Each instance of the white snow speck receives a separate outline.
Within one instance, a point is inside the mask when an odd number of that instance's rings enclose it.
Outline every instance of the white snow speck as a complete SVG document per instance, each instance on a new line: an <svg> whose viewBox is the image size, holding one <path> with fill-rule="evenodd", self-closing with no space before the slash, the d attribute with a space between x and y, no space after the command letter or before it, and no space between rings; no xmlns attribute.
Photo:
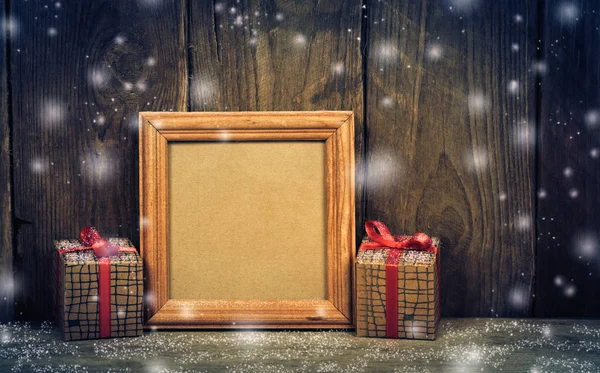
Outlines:
<svg viewBox="0 0 600 373"><path fill-rule="evenodd" d="M302 34L299 33L295 35L293 41L296 46L305 46L307 42L307 41L306 37Z"/></svg>
<svg viewBox="0 0 600 373"><path fill-rule="evenodd" d="M426 54L427 58L431 61L435 61L439 60L442 56L443 52L442 48L439 44L435 43L430 45L427 48Z"/></svg>
<svg viewBox="0 0 600 373"><path fill-rule="evenodd" d="M589 110L585 113L584 120L586 127L593 130L599 127L600 119L600 114L598 110L594 109L590 110Z"/></svg>
<svg viewBox="0 0 600 373"><path fill-rule="evenodd" d="M530 229L532 225L532 220L530 216L526 215L521 215L517 217L516 225L517 229L521 231L526 231Z"/></svg>
<svg viewBox="0 0 600 373"><path fill-rule="evenodd" d="M571 244L571 248L574 256L580 257L587 260L597 259L600 252L600 240L597 233L592 230L587 230L576 233L572 239Z"/></svg>
<svg viewBox="0 0 600 373"><path fill-rule="evenodd" d="M482 113L486 110L487 106L487 103L486 98L482 93L478 92L473 92L475 93L471 93L468 97L468 105L469 109L472 114Z"/></svg>
<svg viewBox="0 0 600 373"><path fill-rule="evenodd" d="M589 153L589 154L592 159L598 159L600 156L600 149L596 148L592 148Z"/></svg>
<svg viewBox="0 0 600 373"><path fill-rule="evenodd" d="M464 162L466 167L472 172L483 171L487 169L489 160L488 158L488 154L485 148L479 147L469 151L465 152L464 157Z"/></svg>
<svg viewBox="0 0 600 373"><path fill-rule="evenodd" d="M578 7L574 3L568 2L564 2L559 4L556 11L556 17L559 22L564 25L571 25L575 23L579 18L579 11Z"/></svg>
<svg viewBox="0 0 600 373"><path fill-rule="evenodd" d="M218 2L214 4L214 9L215 13L219 14L223 12L224 8L224 7L223 3L219 2Z"/></svg>
<svg viewBox="0 0 600 373"><path fill-rule="evenodd" d="M577 291L577 289L575 285L573 284L569 284L565 286L564 289L563 293L565 297L571 298L575 296Z"/></svg>
<svg viewBox="0 0 600 373"><path fill-rule="evenodd" d="M574 188L571 188L569 191L569 197L573 199L574 199L578 198L579 194L579 193L578 189Z"/></svg>
<svg viewBox="0 0 600 373"><path fill-rule="evenodd" d="M376 44L374 51L379 61L386 63L395 62L399 53L398 49L395 42L389 41L382 41Z"/></svg>
<svg viewBox="0 0 600 373"><path fill-rule="evenodd" d="M546 62L544 61L538 61L534 63L533 63L532 67L534 72L535 73L539 75L543 75L547 74L548 70L548 66Z"/></svg>
<svg viewBox="0 0 600 373"><path fill-rule="evenodd" d="M65 106L63 103L53 99L46 99L43 103L40 112L40 119L42 123L46 126L50 126L58 124L64 121L66 115L66 111Z"/></svg>
<svg viewBox="0 0 600 373"><path fill-rule="evenodd" d="M384 96L380 101L379 103L380 107L385 108L390 108L394 106L394 101L391 97L387 96Z"/></svg>
<svg viewBox="0 0 600 373"><path fill-rule="evenodd" d="M509 294L509 298L508 300L511 306L517 309L522 309L528 305L528 299L527 292L522 288L516 287L511 290Z"/></svg>
<svg viewBox="0 0 600 373"><path fill-rule="evenodd" d="M47 163L44 159L38 158L36 158L32 160L30 164L30 168L33 173L40 174L44 173L47 169L48 168Z"/></svg>
<svg viewBox="0 0 600 373"><path fill-rule="evenodd" d="M283 21L284 17L284 16L282 13L278 13L275 15L275 19L280 22Z"/></svg>
<svg viewBox="0 0 600 373"><path fill-rule="evenodd" d="M555 275L554 282L555 286L560 287L561 287L565 284L566 280L566 278L562 275L557 275L556 277Z"/></svg>
<svg viewBox="0 0 600 373"><path fill-rule="evenodd" d="M57 29L54 27L49 27L47 31L48 36L51 37L55 37L58 33Z"/></svg>
<svg viewBox="0 0 600 373"><path fill-rule="evenodd" d="M124 44L126 40L125 36L121 35L117 35L114 39L115 44L119 45L123 45Z"/></svg>
<svg viewBox="0 0 600 373"><path fill-rule="evenodd" d="M512 80L508 82L507 88L509 93L514 95L519 93L520 86L518 81L516 80Z"/></svg>
<svg viewBox="0 0 600 373"><path fill-rule="evenodd" d="M540 188L538 191L538 195L537 193L539 199L545 199L547 196L548 195L546 190L544 188Z"/></svg>
<svg viewBox="0 0 600 373"><path fill-rule="evenodd" d="M345 70L345 67L344 62L340 61L335 63L334 63L332 67L332 71L334 75L343 75Z"/></svg>
<svg viewBox="0 0 600 373"><path fill-rule="evenodd" d="M566 178L570 178L574 173L573 169L571 167L567 167L563 170L563 174Z"/></svg>
<svg viewBox="0 0 600 373"><path fill-rule="evenodd" d="M14 37L18 34L19 28L19 24L15 18L10 16L0 20L0 24L3 35L7 36L10 38Z"/></svg>
<svg viewBox="0 0 600 373"><path fill-rule="evenodd" d="M512 43L511 46L511 50L514 52L518 52L520 49L520 47L518 43Z"/></svg>
<svg viewBox="0 0 600 373"><path fill-rule="evenodd" d="M524 19L522 15L520 14L515 14L515 16L513 18L516 23L520 23L523 22Z"/></svg>

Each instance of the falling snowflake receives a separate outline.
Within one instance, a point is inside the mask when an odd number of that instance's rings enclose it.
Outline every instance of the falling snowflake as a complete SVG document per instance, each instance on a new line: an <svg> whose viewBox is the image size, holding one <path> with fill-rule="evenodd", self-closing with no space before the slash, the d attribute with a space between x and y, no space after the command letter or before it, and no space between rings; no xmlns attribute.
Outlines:
<svg viewBox="0 0 600 373"><path fill-rule="evenodd" d="M448 0L451 9L456 9L460 11L465 13L469 13L477 9L480 3L480 0Z"/></svg>
<svg viewBox="0 0 600 373"><path fill-rule="evenodd" d="M333 64L332 68L333 74L338 76L343 75L345 71L345 67L344 63L340 61Z"/></svg>
<svg viewBox="0 0 600 373"><path fill-rule="evenodd" d="M507 88L509 93L514 95L519 93L519 82L516 80L512 80L508 83Z"/></svg>
<svg viewBox="0 0 600 373"><path fill-rule="evenodd" d="M296 46L305 46L307 42L307 41L306 37L302 34L299 33L295 35L293 41Z"/></svg>
<svg viewBox="0 0 600 373"><path fill-rule="evenodd" d="M567 284L564 288L564 289L563 293L565 297L569 297L570 298L574 297L577 291L577 289L575 285L573 284Z"/></svg>
<svg viewBox="0 0 600 373"><path fill-rule="evenodd" d="M563 170L563 175L567 178L571 178L569 177L573 176L574 171L573 170L571 167L567 167Z"/></svg>
<svg viewBox="0 0 600 373"><path fill-rule="evenodd" d="M515 308L518 309L522 309L529 305L527 292L522 288L515 288L510 291L508 300L510 305Z"/></svg>
<svg viewBox="0 0 600 373"><path fill-rule="evenodd" d="M567 2L563 2L557 7L556 14L557 19L561 24L568 25L574 24L578 20L579 14L579 10L577 6L573 3Z"/></svg>
<svg viewBox="0 0 600 373"><path fill-rule="evenodd" d="M570 198L574 199L578 198L579 194L579 193L578 189L574 188L571 188L568 193Z"/></svg>
<svg viewBox="0 0 600 373"><path fill-rule="evenodd" d="M520 231L526 231L530 229L532 224L532 220L530 216L526 215L522 215L517 217L516 226Z"/></svg>
<svg viewBox="0 0 600 373"><path fill-rule="evenodd" d="M572 252L573 251L574 255L582 258L588 260L597 259L600 252L600 240L597 234L592 230L588 230L579 232L572 238L571 247Z"/></svg>
<svg viewBox="0 0 600 373"><path fill-rule="evenodd" d="M474 172L483 171L487 169L488 165L488 160L489 162L487 150L481 147L480 147L474 149L470 151L465 152L464 157L464 161L465 165L470 171Z"/></svg>
<svg viewBox="0 0 600 373"><path fill-rule="evenodd" d="M435 61L439 60L442 56L443 50L442 52L442 47L438 44L432 44L427 47L427 53L426 51L427 58L431 61Z"/></svg>
<svg viewBox="0 0 600 373"><path fill-rule="evenodd" d="M18 33L19 29L19 24L15 18L10 16L0 20L0 24L3 35L8 37L11 38L15 37Z"/></svg>
<svg viewBox="0 0 600 373"><path fill-rule="evenodd" d="M391 97L387 96L385 96L380 100L379 105L383 108L390 108L394 106L394 101Z"/></svg>
<svg viewBox="0 0 600 373"><path fill-rule="evenodd" d="M474 92L468 96L468 106L471 113L476 114L485 112L487 105L486 97L481 93L479 92Z"/></svg>
<svg viewBox="0 0 600 373"><path fill-rule="evenodd" d="M65 121L66 113L65 105L61 102L54 99L48 99L44 100L39 114L41 122L46 126L53 126Z"/></svg>
<svg viewBox="0 0 600 373"><path fill-rule="evenodd" d="M534 63L533 62L532 68L535 73L539 75L545 75L548 71L548 66L546 62L544 61L538 61Z"/></svg>
<svg viewBox="0 0 600 373"><path fill-rule="evenodd" d="M395 43L390 41L382 41L375 45L374 51L376 56L378 60L384 63L396 62L399 52L397 47Z"/></svg>
<svg viewBox="0 0 600 373"><path fill-rule="evenodd" d="M126 39L123 35L117 35L114 40L115 44L119 45L123 45L125 43Z"/></svg>
<svg viewBox="0 0 600 373"><path fill-rule="evenodd" d="M35 158L31 161L30 166L30 168L32 172L37 174L41 174L45 172L47 168L47 162L43 159L39 158Z"/></svg>
<svg viewBox="0 0 600 373"><path fill-rule="evenodd" d="M600 123L600 114L598 110L594 109L593 109L586 112L584 117L584 121L587 128L592 129L592 130L598 128L598 124Z"/></svg>
<svg viewBox="0 0 600 373"><path fill-rule="evenodd" d="M539 199L544 199L548 196L547 192L544 188L540 188L537 194Z"/></svg>
<svg viewBox="0 0 600 373"><path fill-rule="evenodd" d="M57 29L54 27L50 27L49 29L48 27L47 33L49 37L55 37L58 33Z"/></svg>
<svg viewBox="0 0 600 373"><path fill-rule="evenodd" d="M105 87L109 83L110 79L110 73L108 69L100 66L89 68L88 73L88 80L91 85L99 89Z"/></svg>

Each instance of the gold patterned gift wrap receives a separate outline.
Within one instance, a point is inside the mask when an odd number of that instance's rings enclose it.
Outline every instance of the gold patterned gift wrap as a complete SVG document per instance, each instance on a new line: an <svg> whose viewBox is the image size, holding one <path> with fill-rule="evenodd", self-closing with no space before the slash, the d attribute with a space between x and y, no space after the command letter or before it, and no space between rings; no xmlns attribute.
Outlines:
<svg viewBox="0 0 600 373"><path fill-rule="evenodd" d="M369 238L361 244L356 262L356 307L357 323L356 334L360 337L377 337L433 340L437 338L437 333L440 316L439 240L419 232L411 237L403 236L393 236L383 222L370 220L364 224Z"/></svg>
<svg viewBox="0 0 600 373"><path fill-rule="evenodd" d="M55 284L56 318L65 340L75 340L133 336L142 335L143 269L142 261L131 241L123 238L100 238L97 232L89 234L91 228L87 227L82 232L81 241L76 239L54 241L55 250L54 277Z"/></svg>

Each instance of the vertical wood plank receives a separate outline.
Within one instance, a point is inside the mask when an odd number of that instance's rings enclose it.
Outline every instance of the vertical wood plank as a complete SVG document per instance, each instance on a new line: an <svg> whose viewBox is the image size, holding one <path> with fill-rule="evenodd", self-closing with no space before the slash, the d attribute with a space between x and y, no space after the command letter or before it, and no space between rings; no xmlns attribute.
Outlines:
<svg viewBox="0 0 600 373"><path fill-rule="evenodd" d="M10 134L8 108L9 96L8 88L7 55L6 40L12 36L10 28L11 18L5 14L2 23L2 28L0 46L0 144L0 260L0 322L5 322L13 318L13 308L14 303L13 296L13 255L12 232L11 183L10 156ZM5 9L5 1L0 1L1 10Z"/></svg>
<svg viewBox="0 0 600 373"><path fill-rule="evenodd" d="M542 58L537 68L541 81L540 133L537 217L538 243L535 315L541 317L596 317L600 315L600 288L597 284L600 280L600 213L597 206L600 199L600 81L600 4L593 0L572 1L546 0L543 9Z"/></svg>
<svg viewBox="0 0 600 373"><path fill-rule="evenodd" d="M189 1L190 93L190 111L330 110L353 110L355 115L355 138L357 179L356 200L357 234L361 231L363 222L363 158L364 152L363 129L363 84L360 45L362 4L360 0L327 1L313 2L286 0L244 0L240 1Z"/></svg>
<svg viewBox="0 0 600 373"><path fill-rule="evenodd" d="M532 119L534 115L534 78L529 69L535 57L537 23L535 2L509 1L492 2L443 0L397 1L372 1L366 2L369 25L367 87L367 218L384 220L397 233L425 232L441 237L445 246L442 252L442 315L447 316L528 316L531 312L534 270L533 191L534 161Z"/></svg>
<svg viewBox="0 0 600 373"><path fill-rule="evenodd" d="M17 282L19 287L18 310L23 317L49 317L53 303L50 297L52 239L75 237L83 225L95 225L103 235L129 237L138 245L138 159L137 112L141 110L185 110L187 98L187 62L185 42L183 1L155 1L151 0L119 1L100 0L91 2L68 1L44 3L19 1L12 4L14 17L19 23L18 35L11 39L11 67L14 146L14 162L15 216L26 223L16 238L17 242L15 264L19 274Z"/></svg>

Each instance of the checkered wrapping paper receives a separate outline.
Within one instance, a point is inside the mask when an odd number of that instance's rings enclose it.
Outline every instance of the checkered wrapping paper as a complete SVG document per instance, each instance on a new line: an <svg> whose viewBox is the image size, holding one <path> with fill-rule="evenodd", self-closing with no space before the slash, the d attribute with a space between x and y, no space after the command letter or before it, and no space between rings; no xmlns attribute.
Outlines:
<svg viewBox="0 0 600 373"><path fill-rule="evenodd" d="M406 249L402 252L398 266L398 337L409 339L426 339L433 340L437 338L437 332L440 316L439 291L439 249L437 255L432 252ZM357 336L364 337L386 337L386 262L390 249L382 248L370 250L359 250L356 262L357 314ZM434 238L433 245L439 248L439 240Z"/></svg>
<svg viewBox="0 0 600 373"><path fill-rule="evenodd" d="M96 339L100 337L99 330L98 287L98 262L92 249L83 251L64 253L54 256L56 260L61 261L53 266L57 283L54 290L57 301L57 321L63 332L64 340ZM138 336L142 334L143 271L142 260L137 253L121 252L119 257L111 257L110 285L111 301L111 337ZM82 247L79 240L59 240L54 242L56 250ZM135 247L128 239L116 238L108 238L110 242L118 246L127 247Z"/></svg>

